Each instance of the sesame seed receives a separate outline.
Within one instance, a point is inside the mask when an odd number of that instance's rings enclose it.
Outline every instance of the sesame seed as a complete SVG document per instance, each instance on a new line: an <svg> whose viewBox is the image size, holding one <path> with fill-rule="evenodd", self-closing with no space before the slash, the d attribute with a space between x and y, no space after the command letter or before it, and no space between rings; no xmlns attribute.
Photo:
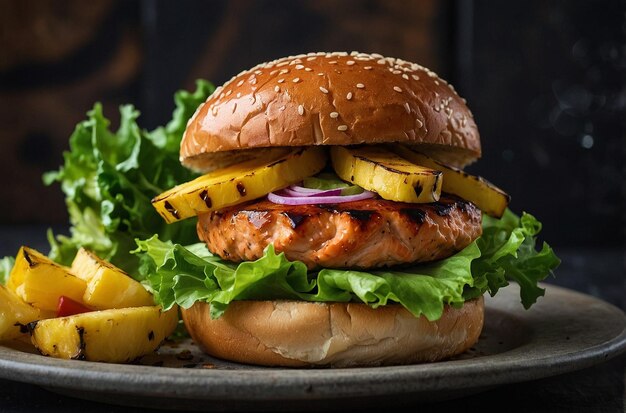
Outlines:
<svg viewBox="0 0 626 413"><path fill-rule="evenodd" d="M298 110L299 115L304 115L304 110L303 105L299 105L297 110Z"/></svg>
<svg viewBox="0 0 626 413"><path fill-rule="evenodd" d="M286 79L282 78L278 80L278 83L283 83L285 80Z"/></svg>
<svg viewBox="0 0 626 413"><path fill-rule="evenodd" d="M279 74L286 74L290 71L287 69L281 69L279 72Z"/></svg>
<svg viewBox="0 0 626 413"><path fill-rule="evenodd" d="M423 122L419 119L417 119L415 120L417 125L418 125L418 128L422 128L424 126Z"/></svg>
<svg viewBox="0 0 626 413"><path fill-rule="evenodd" d="M406 103L404 105L407 112L407 113L411 113L410 106L408 102L404 102Z"/></svg>
<svg viewBox="0 0 626 413"><path fill-rule="evenodd" d="M275 86L274 91L276 92L280 92L280 88L277 84L277 86Z"/></svg>
<svg viewBox="0 0 626 413"><path fill-rule="evenodd" d="M420 79L418 75L413 74L412 77L414 80L418 80Z"/></svg>
<svg viewBox="0 0 626 413"><path fill-rule="evenodd" d="M400 74L403 73L399 70L393 70L392 73L395 74Z"/></svg>
<svg viewBox="0 0 626 413"><path fill-rule="evenodd" d="M299 64L295 66L296 68L296 69L300 70L304 68L305 67L301 64Z"/></svg>
<svg viewBox="0 0 626 413"><path fill-rule="evenodd" d="M439 85L439 82L436 80L434 81L435 85Z"/></svg>
<svg viewBox="0 0 626 413"><path fill-rule="evenodd" d="M355 64L355 61L351 60L347 61L346 64L350 66Z"/></svg>
<svg viewBox="0 0 626 413"><path fill-rule="evenodd" d="M370 70L373 68L370 66L365 66L364 69L366 70Z"/></svg>
<svg viewBox="0 0 626 413"><path fill-rule="evenodd" d="M314 60L318 57L314 56L311 56L313 57L309 57L305 60L310 61Z"/></svg>
<svg viewBox="0 0 626 413"><path fill-rule="evenodd" d="M352 92L350 92L346 95L346 99L348 100L351 100L353 95Z"/></svg>
<svg viewBox="0 0 626 413"><path fill-rule="evenodd" d="M337 64L337 61L330 61L327 63L332 64Z"/></svg>
<svg viewBox="0 0 626 413"><path fill-rule="evenodd" d="M336 128L340 131L345 131L349 128L348 127L347 125L341 125Z"/></svg>
<svg viewBox="0 0 626 413"><path fill-rule="evenodd" d="M253 77L250 81L251 84L254 85L257 83L257 78L255 77Z"/></svg>
<svg viewBox="0 0 626 413"><path fill-rule="evenodd" d="M258 75L261 75L263 72L259 70L256 70L254 73Z"/></svg>
<svg viewBox="0 0 626 413"><path fill-rule="evenodd" d="M356 86L357 88L361 89L365 88L365 85L361 83L357 83Z"/></svg>
<svg viewBox="0 0 626 413"><path fill-rule="evenodd" d="M236 95L237 98L240 98L241 97L241 93L239 91Z"/></svg>
<svg viewBox="0 0 626 413"><path fill-rule="evenodd" d="M403 91L400 87L396 86L394 86L393 89L397 92L402 93Z"/></svg>
<svg viewBox="0 0 626 413"><path fill-rule="evenodd" d="M402 78L408 80L409 80L409 78L407 74L402 74Z"/></svg>
<svg viewBox="0 0 626 413"><path fill-rule="evenodd" d="M226 93L226 96L229 96L232 92L232 90L228 90Z"/></svg>
<svg viewBox="0 0 626 413"><path fill-rule="evenodd" d="M386 60L384 59L380 59L376 62L379 64L385 64L386 62Z"/></svg>
<svg viewBox="0 0 626 413"><path fill-rule="evenodd" d="M311 72L312 70L312 69L308 67L307 66L304 70L308 72Z"/></svg>
<svg viewBox="0 0 626 413"><path fill-rule="evenodd" d="M237 84L237 86L239 86L243 85L244 81L245 80L240 80Z"/></svg>
<svg viewBox="0 0 626 413"><path fill-rule="evenodd" d="M221 99L226 95L222 92L220 95L219 95L220 100Z"/></svg>
<svg viewBox="0 0 626 413"><path fill-rule="evenodd" d="M297 83L301 80L299 79L301 78L297 77L292 80L294 83Z"/></svg>
<svg viewBox="0 0 626 413"><path fill-rule="evenodd" d="M334 119L338 118L339 115L338 112L331 112L330 115L330 117Z"/></svg>
<svg viewBox="0 0 626 413"><path fill-rule="evenodd" d="M319 87L320 91L321 91L325 94L328 94L329 91L325 88L321 86Z"/></svg>

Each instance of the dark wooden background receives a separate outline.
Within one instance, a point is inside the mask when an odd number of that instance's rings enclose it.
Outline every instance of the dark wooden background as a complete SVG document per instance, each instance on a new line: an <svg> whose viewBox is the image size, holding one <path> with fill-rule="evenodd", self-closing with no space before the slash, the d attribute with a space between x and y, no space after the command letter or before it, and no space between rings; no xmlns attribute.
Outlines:
<svg viewBox="0 0 626 413"><path fill-rule="evenodd" d="M132 102L142 111L141 126L150 129L168 120L173 108L172 94L179 88L192 89L196 78L205 78L219 84L240 71L261 62L286 55L312 51L355 50L373 52L419 62L451 81L468 101L480 128L484 150L484 158L470 168L505 188L513 196L512 208L516 211L528 210L544 221L544 237L556 246L594 246L618 248L624 244L626 132L624 124L626 104L626 3L622 1L484 1L440 0L411 1L389 0L306 1L250 0L219 1L99 0L0 0L0 203L0 225L38 224L62 225L68 222L59 186L43 187L41 173L58 167L70 133L96 100L103 102L107 116L116 120L118 104Z"/></svg>

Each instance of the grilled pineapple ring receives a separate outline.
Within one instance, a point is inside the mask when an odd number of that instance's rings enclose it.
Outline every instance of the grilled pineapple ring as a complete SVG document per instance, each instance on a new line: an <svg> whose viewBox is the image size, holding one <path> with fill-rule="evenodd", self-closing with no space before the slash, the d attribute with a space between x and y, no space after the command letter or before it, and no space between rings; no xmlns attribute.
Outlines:
<svg viewBox="0 0 626 413"><path fill-rule="evenodd" d="M414 164L388 150L376 147L370 147L348 148L334 145L331 149L332 163L336 173L342 179L360 186L366 189L377 193L384 199L401 202L418 203L427 203L439 201L442 183L441 172L422 166Z"/></svg>
<svg viewBox="0 0 626 413"><path fill-rule="evenodd" d="M131 361L156 350L163 340L174 331L178 321L178 308L176 307L166 312L155 306L129 308L105 310L64 317L43 320L29 324L32 342L41 354L57 358L119 363Z"/></svg>
<svg viewBox="0 0 626 413"><path fill-rule="evenodd" d="M151 202L160 215L169 223L196 216L200 213L217 210L261 197L271 192L296 183L321 171L327 163L326 151L322 148L313 146L294 150L287 149L270 159L264 158L258 158L211 172L194 180L175 187L158 196Z"/></svg>
<svg viewBox="0 0 626 413"><path fill-rule="evenodd" d="M496 218L500 218L503 214L510 201L510 196L506 193L480 176L475 176L453 167L434 160L423 154L403 146L396 145L391 147L394 152L413 163L425 166L434 169L442 171L443 175L443 182L442 191L457 195L473 203L485 213Z"/></svg>

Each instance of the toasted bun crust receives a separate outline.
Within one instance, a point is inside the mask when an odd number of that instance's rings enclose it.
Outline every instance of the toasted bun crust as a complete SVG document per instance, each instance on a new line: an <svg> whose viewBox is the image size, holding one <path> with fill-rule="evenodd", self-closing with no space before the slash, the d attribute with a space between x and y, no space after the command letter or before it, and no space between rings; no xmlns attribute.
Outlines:
<svg viewBox="0 0 626 413"><path fill-rule="evenodd" d="M186 327L194 340L210 355L231 361L268 366L299 366L326 365L336 367L393 365L436 361L464 352L477 341L483 326L484 314L484 301L481 297L465 303L459 310L446 305L442 318L432 323L424 317L416 318L400 305L387 305L374 310L365 304L345 303L316 303L293 301L236 301L231 303L223 316L214 320L209 316L209 304L197 303L182 312Z"/></svg>
<svg viewBox="0 0 626 413"><path fill-rule="evenodd" d="M451 86L427 68L403 60L352 52L354 53L317 53L288 57L261 64L236 76L215 91L190 119L181 144L181 163L196 170L208 171L256 156L254 151L247 150L286 146L373 144L395 142L421 146L421 150L456 166L464 166L480 157L481 151L479 134L471 112Z"/></svg>

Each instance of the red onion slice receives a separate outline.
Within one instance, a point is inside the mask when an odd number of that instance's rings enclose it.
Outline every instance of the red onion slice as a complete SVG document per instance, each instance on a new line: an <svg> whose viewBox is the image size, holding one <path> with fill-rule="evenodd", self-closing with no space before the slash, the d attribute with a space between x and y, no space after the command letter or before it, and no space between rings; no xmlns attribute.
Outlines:
<svg viewBox="0 0 626 413"><path fill-rule="evenodd" d="M268 200L276 204L291 205L320 204L335 204L355 201L373 198L376 194L370 191L365 191L361 194L345 196L289 196L285 191L280 191L275 193L273 192L268 194Z"/></svg>

